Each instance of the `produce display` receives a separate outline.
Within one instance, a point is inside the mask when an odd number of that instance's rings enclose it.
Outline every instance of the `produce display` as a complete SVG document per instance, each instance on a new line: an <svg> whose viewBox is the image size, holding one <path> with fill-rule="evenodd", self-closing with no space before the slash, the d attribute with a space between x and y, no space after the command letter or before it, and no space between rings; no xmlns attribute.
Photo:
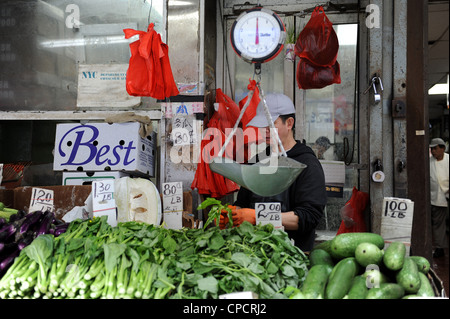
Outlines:
<svg viewBox="0 0 450 319"><path fill-rule="evenodd" d="M310 299L395 299L419 297L436 297L435 292L427 275L430 269L430 264L426 258L418 256L407 256L405 244L398 242L393 242L385 248L384 239L379 235L371 233L344 233L337 236L316 246L309 254L310 267L302 287L294 292L295 298Z"/></svg>
<svg viewBox="0 0 450 319"><path fill-rule="evenodd" d="M27 214L25 211L12 209L3 208L0 220L0 278L8 269L22 250L32 242L37 236L45 234L52 234L58 236L67 230L68 224L56 219L54 212L46 212L38 211Z"/></svg>
<svg viewBox="0 0 450 319"><path fill-rule="evenodd" d="M135 221L120 223L115 227L110 227L105 216L98 218L72 221L66 232L57 237L51 234L39 235L31 244L24 248L0 281L0 298L203 298L217 298L222 294L244 291L252 291L260 298L292 298L304 282L309 262L307 256L291 242L284 231L276 229L271 225L255 226L245 222L239 227L220 230L218 226L205 229L190 229L174 230Z"/></svg>

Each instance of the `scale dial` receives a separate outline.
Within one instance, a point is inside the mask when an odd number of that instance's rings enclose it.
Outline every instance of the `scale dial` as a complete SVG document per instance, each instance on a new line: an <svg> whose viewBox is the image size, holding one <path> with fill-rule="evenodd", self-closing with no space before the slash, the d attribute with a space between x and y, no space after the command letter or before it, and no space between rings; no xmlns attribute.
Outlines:
<svg viewBox="0 0 450 319"><path fill-rule="evenodd" d="M282 51L286 36L286 30L284 25L280 18L277 14L270 10L262 8L254 8L241 14L233 24L231 31L231 41L234 51L242 58L248 62L255 63L262 63L267 62L275 58Z"/></svg>

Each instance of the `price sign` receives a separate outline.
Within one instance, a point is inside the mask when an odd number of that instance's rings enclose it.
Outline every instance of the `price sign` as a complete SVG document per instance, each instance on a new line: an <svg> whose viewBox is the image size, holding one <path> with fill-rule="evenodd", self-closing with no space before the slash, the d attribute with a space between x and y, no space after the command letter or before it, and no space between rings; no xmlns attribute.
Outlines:
<svg viewBox="0 0 450 319"><path fill-rule="evenodd" d="M399 241L404 243L409 248L411 241L411 234L414 210L414 202L408 199L386 197L383 201L381 220L381 231L380 235L384 238L387 243L394 241Z"/></svg>
<svg viewBox="0 0 450 319"><path fill-rule="evenodd" d="M281 205L280 203L276 202L269 202L265 203L256 203L255 206L256 220L256 224L260 223L263 225L270 223L273 224L275 228L282 228Z"/></svg>
<svg viewBox="0 0 450 319"><path fill-rule="evenodd" d="M54 201L54 191L52 190L40 188L32 188L32 192L31 197L29 208L29 212L42 211L44 212L47 211L55 212Z"/></svg>
<svg viewBox="0 0 450 319"><path fill-rule="evenodd" d="M179 116L181 117L175 117L173 120L172 138L175 146L180 146L185 145L196 144L196 138L195 131L196 133L195 121L193 117Z"/></svg>
<svg viewBox="0 0 450 319"><path fill-rule="evenodd" d="M93 214L95 217L104 216L108 216L107 222L114 228L117 224L117 212L116 205L114 197L114 187L115 179L104 179L106 180L92 181L92 202Z"/></svg>
<svg viewBox="0 0 450 319"><path fill-rule="evenodd" d="M170 183L163 183L163 188L162 192L163 196L163 205L164 221L166 225L166 228L173 229L182 229L183 198L183 191L182 182L172 182Z"/></svg>

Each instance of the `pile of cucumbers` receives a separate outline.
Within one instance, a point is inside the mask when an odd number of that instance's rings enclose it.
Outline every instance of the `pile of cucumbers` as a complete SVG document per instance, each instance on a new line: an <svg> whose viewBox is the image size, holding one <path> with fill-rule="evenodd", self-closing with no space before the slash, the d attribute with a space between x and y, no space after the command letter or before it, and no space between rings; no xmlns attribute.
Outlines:
<svg viewBox="0 0 450 319"><path fill-rule="evenodd" d="M330 240L320 243L309 253L310 269L296 298L315 299L398 299L416 297L435 297L436 295L428 277L428 273L430 269L430 264L426 258L418 256L406 256L406 246L400 242L393 242L385 246L384 240L380 235L372 233L343 233Z"/></svg>

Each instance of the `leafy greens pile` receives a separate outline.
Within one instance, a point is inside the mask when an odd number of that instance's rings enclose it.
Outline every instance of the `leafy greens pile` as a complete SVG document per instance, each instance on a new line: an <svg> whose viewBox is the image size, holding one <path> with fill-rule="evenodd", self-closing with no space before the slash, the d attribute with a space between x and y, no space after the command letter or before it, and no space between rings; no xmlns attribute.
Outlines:
<svg viewBox="0 0 450 319"><path fill-rule="evenodd" d="M292 245L285 232L275 229L272 225L256 226L244 222L240 227L221 230L217 227L206 229L192 229L172 230L157 226L135 222L120 223L115 227L108 226L105 216L91 220L77 220L72 222L66 232L58 237L49 234L41 235L24 249L0 281L0 298L156 298L217 298L222 294L243 291L251 291L263 298L288 298L288 292L300 287L306 277L308 260L301 250Z"/></svg>

